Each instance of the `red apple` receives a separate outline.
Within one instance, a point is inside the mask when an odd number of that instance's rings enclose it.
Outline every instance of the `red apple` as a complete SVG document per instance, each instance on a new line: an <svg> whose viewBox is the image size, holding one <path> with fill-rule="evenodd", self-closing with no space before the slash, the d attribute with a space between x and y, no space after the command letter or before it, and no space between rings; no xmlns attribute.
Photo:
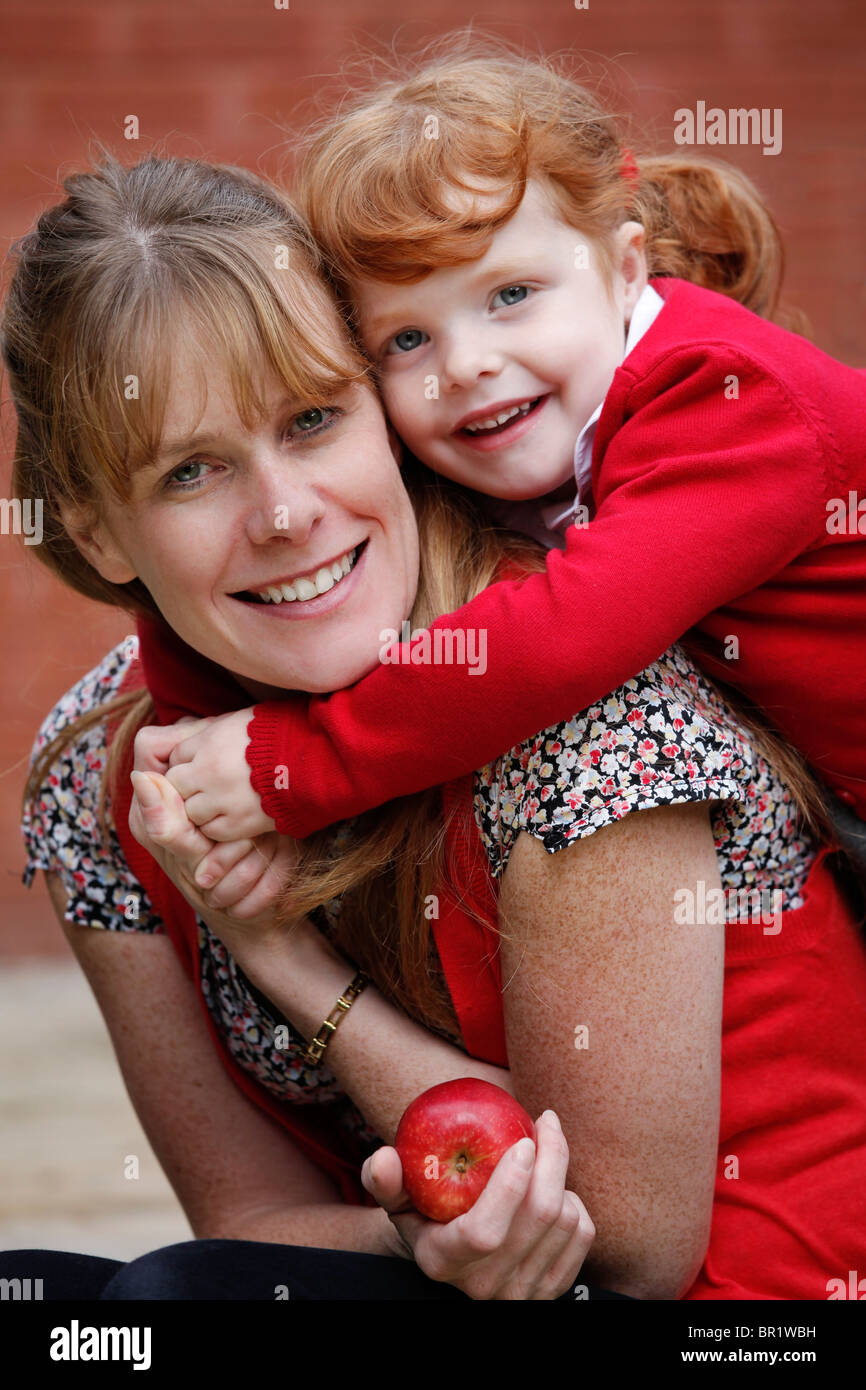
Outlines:
<svg viewBox="0 0 866 1390"><path fill-rule="evenodd" d="M527 1136L536 1141L535 1123L515 1099L502 1088L480 1079L463 1078L433 1086L415 1099L407 1108L399 1123L394 1145L402 1163L404 1188L418 1212L437 1222L446 1222L469 1210L482 1192L500 1158L515 1143Z"/></svg>

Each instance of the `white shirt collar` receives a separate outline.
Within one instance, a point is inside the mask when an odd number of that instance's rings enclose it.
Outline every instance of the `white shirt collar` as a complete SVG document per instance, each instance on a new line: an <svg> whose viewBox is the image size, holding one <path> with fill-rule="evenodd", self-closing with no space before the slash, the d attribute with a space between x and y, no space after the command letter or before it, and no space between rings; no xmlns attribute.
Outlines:
<svg viewBox="0 0 866 1390"><path fill-rule="evenodd" d="M604 405L603 399L581 430L574 449L574 470L577 487L575 500L566 503L560 502L538 510L543 524L549 530L560 531L572 523L575 505L580 502L589 503L591 496L591 475L592 455L596 426ZM623 360L627 357L655 320L665 302L657 292L648 284L636 303L629 323Z"/></svg>

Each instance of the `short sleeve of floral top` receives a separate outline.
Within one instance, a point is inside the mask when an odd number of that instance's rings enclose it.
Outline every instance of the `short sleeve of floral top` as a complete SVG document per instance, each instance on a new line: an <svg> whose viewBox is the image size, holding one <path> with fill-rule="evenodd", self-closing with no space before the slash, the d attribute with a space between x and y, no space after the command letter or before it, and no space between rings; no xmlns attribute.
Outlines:
<svg viewBox="0 0 866 1390"><path fill-rule="evenodd" d="M474 815L494 879L500 879L518 834L532 834L552 854L635 811L690 801L713 802L712 823L723 889L771 890L784 911L802 906L801 891L818 848L802 830L791 793L754 749L735 716L676 645L602 702L524 741L474 775ZM23 878L30 885L38 868L59 875L67 893L67 920L93 929L161 933L165 928L127 865L113 826L103 837L96 812L106 752L104 720L69 742L53 764L39 792L26 807L22 828L28 856ZM237 1062L274 1094L290 1102L340 1104L342 1121L372 1150L381 1142L324 1067L311 1070L303 1065L304 1042L269 1001L256 990L204 922L198 918L202 991L209 1011ZM126 638L62 698L41 725L30 761L68 724L118 693L135 645ZM320 924L326 932L336 904L329 904Z"/></svg>
<svg viewBox="0 0 866 1390"><path fill-rule="evenodd" d="M29 887L38 869L58 874L67 894L66 920L99 930L164 933L165 927L128 865L108 813L109 837L104 839L98 819L99 789L106 758L106 726L103 720L64 746L38 793L26 806L21 827L28 855L22 881ZM216 1026L237 1063L277 1097L292 1103L328 1102L339 1106L339 1120L370 1153L383 1142L340 1088L336 1077L323 1067L310 1069L302 1062L306 1043L277 1009L254 986L201 918L197 918L200 973L204 1000ZM65 727L87 711L111 700L118 692L135 648L135 639L127 638L65 694L42 724L31 754L31 766L42 749Z"/></svg>

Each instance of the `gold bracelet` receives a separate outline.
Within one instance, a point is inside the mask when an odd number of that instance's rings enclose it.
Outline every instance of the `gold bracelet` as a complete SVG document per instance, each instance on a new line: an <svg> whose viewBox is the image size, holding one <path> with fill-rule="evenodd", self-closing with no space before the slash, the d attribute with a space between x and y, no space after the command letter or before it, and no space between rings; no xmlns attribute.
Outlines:
<svg viewBox="0 0 866 1390"><path fill-rule="evenodd" d="M338 999L336 1004L330 1015L324 1020L317 1034L309 1044L303 1059L305 1064L312 1069L318 1066L327 1047L339 1023L369 981L369 977L362 971L358 971L350 985Z"/></svg>

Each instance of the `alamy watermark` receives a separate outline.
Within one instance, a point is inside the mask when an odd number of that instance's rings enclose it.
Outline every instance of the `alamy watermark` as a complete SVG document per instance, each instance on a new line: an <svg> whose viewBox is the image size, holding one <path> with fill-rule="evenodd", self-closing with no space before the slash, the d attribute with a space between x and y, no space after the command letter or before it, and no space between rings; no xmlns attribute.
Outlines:
<svg viewBox="0 0 866 1390"><path fill-rule="evenodd" d="M487 668L487 629L457 629L441 628L412 630L407 619L402 624L400 633L391 628L380 631L379 639L382 644L379 651L379 659L382 664L446 665L467 665L469 675L483 675Z"/></svg>
<svg viewBox="0 0 866 1390"><path fill-rule="evenodd" d="M866 496L860 497L855 490L849 490L846 498L831 498L826 503L827 518L826 529L829 535L843 534L862 535L866 536Z"/></svg>
<svg viewBox="0 0 866 1390"><path fill-rule="evenodd" d="M714 107L707 108L706 101L697 101L695 112L688 108L679 108L674 113L674 143L681 145L762 145L763 155L778 155L782 148L782 108L734 108L727 110Z"/></svg>
<svg viewBox="0 0 866 1390"><path fill-rule="evenodd" d="M783 911L781 890L746 888L735 889L709 888L704 880L698 880L695 889L684 888L674 891L674 925L723 925L727 923L761 923L764 935L776 935L781 931Z"/></svg>
<svg viewBox="0 0 866 1390"><path fill-rule="evenodd" d="M43 499L13 499L0 498L0 532L4 535L13 534L25 536L25 545L34 545L41 544L43 537Z"/></svg>

